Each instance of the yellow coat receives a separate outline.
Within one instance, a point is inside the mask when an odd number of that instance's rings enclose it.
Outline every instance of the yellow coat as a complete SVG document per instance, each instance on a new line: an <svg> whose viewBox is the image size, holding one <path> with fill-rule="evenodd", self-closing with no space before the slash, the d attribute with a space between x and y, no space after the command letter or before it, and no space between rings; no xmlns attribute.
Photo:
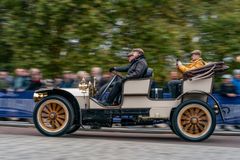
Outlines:
<svg viewBox="0 0 240 160"><path fill-rule="evenodd" d="M195 61L191 60L191 63L187 65L183 66L185 65L178 66L178 69L181 70L179 71L183 73L190 70L202 67L207 63L205 62L204 62L202 58L200 58L196 60Z"/></svg>

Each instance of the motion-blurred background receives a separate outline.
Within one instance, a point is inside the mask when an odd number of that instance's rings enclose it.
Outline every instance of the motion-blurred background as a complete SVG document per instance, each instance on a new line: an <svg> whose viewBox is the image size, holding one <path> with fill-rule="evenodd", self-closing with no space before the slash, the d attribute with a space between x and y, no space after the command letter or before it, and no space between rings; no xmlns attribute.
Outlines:
<svg viewBox="0 0 240 160"><path fill-rule="evenodd" d="M0 0L0 69L6 70L12 74L16 68L39 68L42 72L44 77L53 79L58 76L62 75L63 71L67 71L76 72L80 70L90 71L90 68L97 66L103 68L104 73L110 67L127 63L125 57L132 48L140 47L144 49L149 66L154 69L155 79L162 82L169 77L169 73L175 66L175 59L178 58L182 60L189 61L189 52L195 49L200 49L203 53L203 58L207 61L220 61L224 60L231 68L228 72L232 74L232 70L239 67L240 55L240 0L195 0L191 1L171 0L136 0L132 1L126 0L95 0L91 1L83 0L12 0Z"/></svg>

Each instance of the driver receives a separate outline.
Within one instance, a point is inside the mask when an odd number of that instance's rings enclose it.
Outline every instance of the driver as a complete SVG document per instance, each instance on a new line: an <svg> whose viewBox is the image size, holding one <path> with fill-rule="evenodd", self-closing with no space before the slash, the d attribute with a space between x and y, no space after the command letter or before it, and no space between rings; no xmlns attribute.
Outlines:
<svg viewBox="0 0 240 160"><path fill-rule="evenodd" d="M114 71L123 72L127 72L127 75L116 81L113 85L113 87L107 99L106 104L107 105L112 105L114 101L115 98L120 95L122 90L122 83L128 79L134 79L143 78L145 75L147 71L148 66L144 56L144 51L140 48L135 48L137 49L133 49L128 55L128 57L129 65L125 66L118 67L114 67L109 69L110 72Z"/></svg>

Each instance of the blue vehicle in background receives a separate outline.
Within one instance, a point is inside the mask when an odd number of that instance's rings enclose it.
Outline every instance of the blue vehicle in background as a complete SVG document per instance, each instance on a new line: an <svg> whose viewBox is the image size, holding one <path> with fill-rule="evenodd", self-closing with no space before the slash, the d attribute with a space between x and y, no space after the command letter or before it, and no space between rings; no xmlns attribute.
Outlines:
<svg viewBox="0 0 240 160"><path fill-rule="evenodd" d="M17 118L27 118L31 119L32 117L35 104L33 97L34 91L27 91L23 92L0 92L0 117L8 118L12 117ZM224 123L223 121L219 114L217 118L217 123L220 124L225 123L223 124L240 124L240 95L234 98L230 97L222 96L222 95L218 93L214 93L213 95L218 101L219 102L223 112L224 116ZM169 93L165 93L163 94L164 98L169 98L171 97ZM209 103L213 103L210 100Z"/></svg>
<svg viewBox="0 0 240 160"><path fill-rule="evenodd" d="M9 117L20 118L32 118L33 111L35 103L34 102L33 97L34 91L27 91L23 92L0 92L0 117L9 118Z"/></svg>

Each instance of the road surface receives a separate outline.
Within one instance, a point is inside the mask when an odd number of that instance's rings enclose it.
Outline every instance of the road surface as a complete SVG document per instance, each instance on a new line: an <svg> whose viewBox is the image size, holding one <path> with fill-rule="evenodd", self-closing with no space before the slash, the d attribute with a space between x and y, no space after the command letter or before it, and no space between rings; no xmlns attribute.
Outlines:
<svg viewBox="0 0 240 160"><path fill-rule="evenodd" d="M75 159L92 160L121 160L126 159L130 160L137 159L145 160L164 159L174 160L179 159L189 160L196 159L214 159L218 160L227 159L240 160L240 136L228 135L213 135L207 140L203 142L193 143L183 141L173 134L165 132L160 134L142 133L125 133L119 132L83 131L78 131L73 134L60 137L46 137L40 134L35 128L29 127L30 128L0 126L0 160L16 160L14 159L23 160L29 159L36 160L63 160L67 159L71 160Z"/></svg>

